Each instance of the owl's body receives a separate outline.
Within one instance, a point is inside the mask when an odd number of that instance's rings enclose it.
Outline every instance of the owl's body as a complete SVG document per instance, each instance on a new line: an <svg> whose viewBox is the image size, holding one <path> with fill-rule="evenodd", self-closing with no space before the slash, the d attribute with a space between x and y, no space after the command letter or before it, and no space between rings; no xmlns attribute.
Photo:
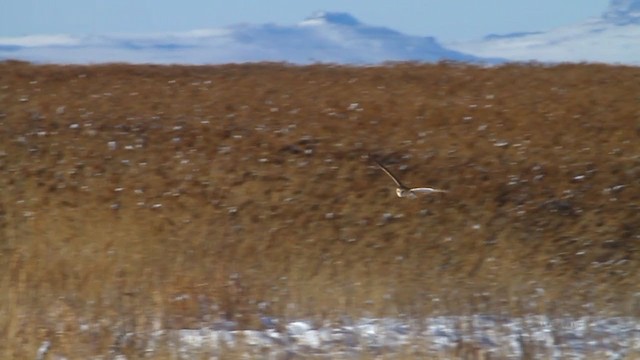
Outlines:
<svg viewBox="0 0 640 360"><path fill-rule="evenodd" d="M416 198L416 193L425 193L423 194L432 193L445 193L449 191L428 187L410 188L406 186L383 165L379 162L373 158L373 160L378 166L382 170L392 179L397 186L396 191L397 196L401 198L405 197L408 198Z"/></svg>

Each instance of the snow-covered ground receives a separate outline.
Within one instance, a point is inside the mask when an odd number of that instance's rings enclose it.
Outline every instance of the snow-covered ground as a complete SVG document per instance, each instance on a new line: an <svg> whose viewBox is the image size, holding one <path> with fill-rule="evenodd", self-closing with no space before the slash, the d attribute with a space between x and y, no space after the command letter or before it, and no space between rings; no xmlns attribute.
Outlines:
<svg viewBox="0 0 640 360"><path fill-rule="evenodd" d="M529 355L542 359L584 359L596 357L614 359L621 359L633 354L640 357L640 323L638 319L618 317L611 318L599 317L562 318L552 319L545 316L532 316L516 318L477 315L473 316L444 316L429 318L422 321L392 318L345 320L340 324L314 324L308 321L294 321L260 331L250 330L237 330L229 323L227 328L222 327L157 333L168 338L185 358L201 352L221 353L226 349L237 347L250 354L279 353L306 354L324 354L331 358L348 357L355 354L409 354L446 357L457 352L473 350L478 354L487 354L500 358L522 359Z"/></svg>
<svg viewBox="0 0 640 360"><path fill-rule="evenodd" d="M640 357L640 319L628 317L569 317L553 318L537 315L514 318L485 315L468 316L439 316L418 320L395 318L371 318L353 319L345 318L339 323L320 323L302 320L286 322L273 318L263 317L264 330L239 330L234 322L222 321L201 329L161 330L148 334L123 334L123 342L127 337L146 339L146 353L150 358L155 353L164 349L183 359L200 358L204 355L215 357L230 353L249 358L280 358L284 355L325 357L333 359L352 358L359 355L378 356L407 356L413 358L449 358L463 354L487 358L522 359L623 359ZM55 354L55 349L50 349L50 341L44 341L38 354L43 359L48 353Z"/></svg>

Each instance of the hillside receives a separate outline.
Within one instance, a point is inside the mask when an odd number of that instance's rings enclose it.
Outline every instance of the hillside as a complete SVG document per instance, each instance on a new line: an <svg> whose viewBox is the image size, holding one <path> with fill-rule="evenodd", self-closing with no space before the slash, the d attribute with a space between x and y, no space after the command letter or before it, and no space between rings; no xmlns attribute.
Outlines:
<svg viewBox="0 0 640 360"><path fill-rule="evenodd" d="M235 320L245 328L259 328L259 313L289 318L308 317L332 321L346 315L423 317L428 314L581 314L638 315L640 283L640 111L637 106L640 82L639 68L598 65L509 65L487 68L448 63L430 65L400 64L379 67L295 66L260 64L214 66L154 66L150 65L38 66L20 62L2 62L0 66L0 257L0 302L9 306L0 315L0 332L8 342L0 347L6 357L29 358L43 339L51 339L59 352L84 357L107 350L121 331L201 326L219 319ZM446 188L450 192L411 200L396 198L392 182L369 160L370 155L384 163L410 185Z"/></svg>

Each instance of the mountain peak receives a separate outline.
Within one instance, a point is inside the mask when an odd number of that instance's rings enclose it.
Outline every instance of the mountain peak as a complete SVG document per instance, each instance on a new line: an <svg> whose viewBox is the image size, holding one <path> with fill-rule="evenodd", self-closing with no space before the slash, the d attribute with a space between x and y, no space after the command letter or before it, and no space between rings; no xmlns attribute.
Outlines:
<svg viewBox="0 0 640 360"><path fill-rule="evenodd" d="M315 25L326 24L348 26L356 26L362 24L357 19L348 13L342 12L334 12L318 11L307 18L301 23L304 25Z"/></svg>
<svg viewBox="0 0 640 360"><path fill-rule="evenodd" d="M614 23L619 25L632 24L640 24L640 0L611 0L607 11L603 14L603 18Z"/></svg>

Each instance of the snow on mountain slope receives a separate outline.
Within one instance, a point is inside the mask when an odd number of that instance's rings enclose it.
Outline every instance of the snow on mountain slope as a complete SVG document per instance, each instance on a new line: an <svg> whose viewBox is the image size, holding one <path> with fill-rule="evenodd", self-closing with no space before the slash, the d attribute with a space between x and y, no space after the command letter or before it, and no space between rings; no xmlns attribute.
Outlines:
<svg viewBox="0 0 640 360"><path fill-rule="evenodd" d="M612 0L608 9L601 17L590 19L582 23L561 27L544 32L524 33L499 36L491 35L477 41L453 43L445 44L450 48L484 57L499 57L519 61L527 61L532 60L546 62L598 62L640 65L640 0Z"/></svg>
<svg viewBox="0 0 640 360"><path fill-rule="evenodd" d="M633 24L640 25L640 0L611 0L609 7L602 17L612 23L620 25Z"/></svg>
<svg viewBox="0 0 640 360"><path fill-rule="evenodd" d="M17 59L49 63L88 63L111 62L153 63L181 63L194 64L269 61L282 61L301 64L319 62L359 64L370 64L388 61L427 61L451 60L473 62L491 62L474 56L444 48L434 38L409 36L387 28L363 24L349 14L343 13L320 12L297 24L289 26L271 24L259 25L238 25L220 29L195 30L190 32L142 35L110 35L75 37L62 35L54 36L30 36L18 38L0 38L0 59Z"/></svg>

